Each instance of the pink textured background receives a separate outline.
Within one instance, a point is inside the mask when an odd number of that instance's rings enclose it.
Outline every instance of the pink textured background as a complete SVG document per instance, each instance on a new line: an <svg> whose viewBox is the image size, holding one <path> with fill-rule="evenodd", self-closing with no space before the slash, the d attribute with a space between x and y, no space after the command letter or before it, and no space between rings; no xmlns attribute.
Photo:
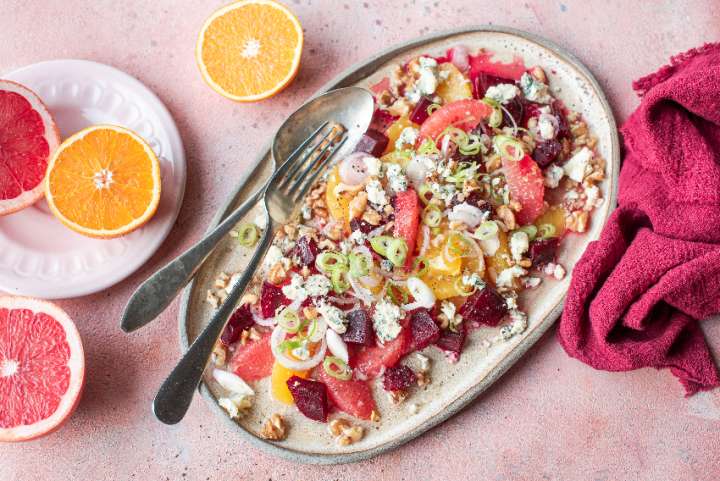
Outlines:
<svg viewBox="0 0 720 481"><path fill-rule="evenodd" d="M230 433L197 397L182 424L168 428L154 419L149 406L156 389L178 356L177 302L151 326L129 337L120 331L117 319L128 296L140 281L199 237L213 214L234 187L233 181L287 114L316 89L344 68L394 43L442 29L484 23L512 26L545 36L572 51L598 76L621 122L638 103L630 88L631 80L662 65L671 54L720 38L720 5L714 0L658 1L385 1L294 0L290 5L306 28L306 44L301 70L292 87L276 97L256 105L237 105L213 93L200 79L193 56L196 35L205 18L224 1L0 0L0 74L37 61L59 58L82 58L108 63L136 76L158 94L176 118L186 146L189 170L186 201L176 226L165 245L139 273L103 293L59 303L74 317L83 336L87 355L87 384L80 407L63 429L47 438L25 444L0 446L0 481L40 479L76 480L355 479L427 479L720 480L720 391L684 400L680 385L669 374L648 370L625 374L597 372L567 357L550 333L498 383L460 415L396 451L359 464L334 467L299 466L264 454ZM717 354L720 349L720 326L716 319L703 324Z"/></svg>

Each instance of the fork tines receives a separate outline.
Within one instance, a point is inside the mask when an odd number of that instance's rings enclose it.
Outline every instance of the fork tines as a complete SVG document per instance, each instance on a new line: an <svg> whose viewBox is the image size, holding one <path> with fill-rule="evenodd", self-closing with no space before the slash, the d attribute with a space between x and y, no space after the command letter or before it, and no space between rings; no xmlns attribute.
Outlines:
<svg viewBox="0 0 720 481"><path fill-rule="evenodd" d="M344 126L338 123L325 122L317 129L294 151L290 155L284 166L288 168L288 172L276 187L286 192L296 202L303 197L314 183L316 179L329 163L334 154L338 152L347 139L347 132Z"/></svg>

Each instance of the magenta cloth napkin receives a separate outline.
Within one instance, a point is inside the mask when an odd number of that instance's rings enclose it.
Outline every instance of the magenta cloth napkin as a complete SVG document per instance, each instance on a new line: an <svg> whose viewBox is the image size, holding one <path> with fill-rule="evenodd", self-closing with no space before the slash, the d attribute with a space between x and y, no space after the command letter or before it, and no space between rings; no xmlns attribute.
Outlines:
<svg viewBox="0 0 720 481"><path fill-rule="evenodd" d="M560 342L568 354L598 369L613 371L625 371L644 367L667 368L681 381L688 395L720 385L717 369L697 321L720 312L720 44L708 44L672 58L671 64L632 84L642 102L622 128L626 153L619 180L618 208L610 217L598 241L591 243L575 267L558 333Z"/></svg>

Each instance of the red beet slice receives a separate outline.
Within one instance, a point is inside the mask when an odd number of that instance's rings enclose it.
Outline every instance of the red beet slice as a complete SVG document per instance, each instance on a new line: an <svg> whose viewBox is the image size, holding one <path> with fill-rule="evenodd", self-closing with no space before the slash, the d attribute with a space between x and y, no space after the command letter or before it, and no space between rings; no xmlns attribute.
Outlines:
<svg viewBox="0 0 720 481"><path fill-rule="evenodd" d="M571 131L566 117L564 111L562 104L559 100L555 100L552 104L552 111L555 116L558 120L558 133L557 137L560 139L565 138L571 138Z"/></svg>
<svg viewBox="0 0 720 481"><path fill-rule="evenodd" d="M480 99L484 98L486 92L489 87L506 83L514 83L514 80L505 79L482 72L477 73L475 77L473 72L470 73L473 90L473 94L474 98Z"/></svg>
<svg viewBox="0 0 720 481"><path fill-rule="evenodd" d="M305 266L310 266L314 265L318 250L317 244L314 240L307 236L302 236L297 241L294 249L294 253L300 265Z"/></svg>
<svg viewBox="0 0 720 481"><path fill-rule="evenodd" d="M562 149L562 146L558 140L554 139L547 140L537 143L533 152L532 157L542 169L550 165L558 156Z"/></svg>
<svg viewBox="0 0 720 481"><path fill-rule="evenodd" d="M274 317L278 307L288 305L292 302L284 296L280 287L274 285L266 281L262 284L261 295L261 313L264 318Z"/></svg>
<svg viewBox="0 0 720 481"><path fill-rule="evenodd" d="M439 338L435 344L440 349L458 356L461 354L466 336L465 329L462 327L456 332L448 330L443 330Z"/></svg>
<svg viewBox="0 0 720 481"><path fill-rule="evenodd" d="M478 290L470 296L460 308L458 312L466 321L482 323L491 326L497 326L507 312L507 306L504 298L497 293L493 288L487 287Z"/></svg>
<svg viewBox="0 0 720 481"><path fill-rule="evenodd" d="M421 124L429 117L428 108L433 103L431 99L426 96L422 96L416 105L414 109L409 118L413 123L417 124Z"/></svg>
<svg viewBox="0 0 720 481"><path fill-rule="evenodd" d="M328 402L327 389L325 384L321 382L303 378L296 376L292 376L287 381L288 388L300 412L310 419L326 423L329 410Z"/></svg>
<svg viewBox="0 0 720 481"><path fill-rule="evenodd" d="M394 391L405 390L412 386L417 380L416 374L409 368L403 365L399 365L386 369L383 380L383 386L386 391Z"/></svg>
<svg viewBox="0 0 720 481"><path fill-rule="evenodd" d="M556 253L559 243L559 238L549 238L545 239L536 239L530 244L529 251L529 256L534 267L540 267L551 262L555 262Z"/></svg>
<svg viewBox="0 0 720 481"><path fill-rule="evenodd" d="M376 109L374 112L372 120L371 119L370 129L380 132L384 132L390 125L396 121L399 117L391 114L385 110L380 109Z"/></svg>
<svg viewBox="0 0 720 481"><path fill-rule="evenodd" d="M440 336L440 329L435 321L427 310L423 309L417 309L410 314L410 343L408 352L412 352L416 350L420 350L437 341Z"/></svg>
<svg viewBox="0 0 720 481"><path fill-rule="evenodd" d="M376 157L380 157L387 147L389 140L385 134L379 131L371 129L368 129L361 137L355 148L355 152L365 152Z"/></svg>
<svg viewBox="0 0 720 481"><path fill-rule="evenodd" d="M375 344L374 338L375 338L372 321L368 313L360 308L347 313L346 318L348 322L346 331L342 336L343 340L347 343L369 346L371 346Z"/></svg>
<svg viewBox="0 0 720 481"><path fill-rule="evenodd" d="M244 304L233 312L221 336L221 342L227 346L237 341L242 331L252 326L254 322L249 304Z"/></svg>

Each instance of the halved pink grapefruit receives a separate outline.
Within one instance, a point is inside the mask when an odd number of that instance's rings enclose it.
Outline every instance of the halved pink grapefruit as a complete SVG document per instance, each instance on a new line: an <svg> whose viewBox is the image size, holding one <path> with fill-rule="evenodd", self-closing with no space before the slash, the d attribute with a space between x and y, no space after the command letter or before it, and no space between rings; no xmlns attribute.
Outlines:
<svg viewBox="0 0 720 481"><path fill-rule="evenodd" d="M31 205L44 195L44 182L49 158L60 143L60 136L52 116L37 95L26 87L14 82L0 79L0 216L12 213Z"/></svg>
<svg viewBox="0 0 720 481"><path fill-rule="evenodd" d="M0 296L0 442L10 442L30 440L51 432L59 427L71 414L79 401L84 379L84 352L79 334L73 322L64 311L54 304L44 301L20 297Z"/></svg>

